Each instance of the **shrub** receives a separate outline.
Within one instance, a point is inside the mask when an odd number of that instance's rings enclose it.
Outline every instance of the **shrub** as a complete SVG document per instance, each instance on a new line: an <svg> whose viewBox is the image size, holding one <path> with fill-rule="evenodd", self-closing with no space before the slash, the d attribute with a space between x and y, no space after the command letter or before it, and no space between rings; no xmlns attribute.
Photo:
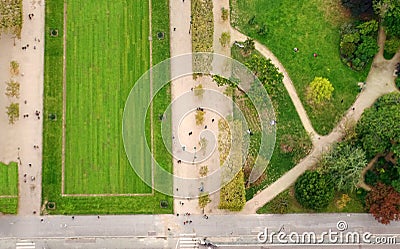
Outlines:
<svg viewBox="0 0 400 249"><path fill-rule="evenodd" d="M197 110L195 115L196 125L202 125L204 122L204 118L205 112L201 110Z"/></svg>
<svg viewBox="0 0 400 249"><path fill-rule="evenodd" d="M223 6L221 9L222 14L221 12L221 17L223 21L224 21L228 20L229 14L229 12L227 8L226 10Z"/></svg>
<svg viewBox="0 0 400 249"><path fill-rule="evenodd" d="M19 103L11 103L10 105L6 107L7 111L8 119L9 117L9 122L10 124L14 124L17 119L18 121L19 115Z"/></svg>
<svg viewBox="0 0 400 249"><path fill-rule="evenodd" d="M204 209L207 204L211 202L211 200L209 196L209 193L202 193L199 197L198 201L199 203L199 207L202 209Z"/></svg>
<svg viewBox="0 0 400 249"><path fill-rule="evenodd" d="M229 46L230 40L231 37L229 32L223 32L221 35L220 39L219 39L221 46L226 47L228 44Z"/></svg>
<svg viewBox="0 0 400 249"><path fill-rule="evenodd" d="M242 170L240 170L232 180L227 184L221 188L220 195L220 201L219 208L222 209L226 209L232 211L238 211L242 210L246 202L245 195L244 179L244 175Z"/></svg>
<svg viewBox="0 0 400 249"><path fill-rule="evenodd" d="M328 79L320 77L315 77L313 81L310 84L308 88L307 95L307 99L311 104L315 104L317 105L322 103L325 101L330 100L332 93L334 89L332 85L329 81Z"/></svg>
<svg viewBox="0 0 400 249"><path fill-rule="evenodd" d="M320 173L316 171L311 171L307 170L305 173L298 178L295 184L295 197L297 200L303 207L315 210L322 210L326 208L333 199L334 195L334 190L332 182L328 175Z"/></svg>

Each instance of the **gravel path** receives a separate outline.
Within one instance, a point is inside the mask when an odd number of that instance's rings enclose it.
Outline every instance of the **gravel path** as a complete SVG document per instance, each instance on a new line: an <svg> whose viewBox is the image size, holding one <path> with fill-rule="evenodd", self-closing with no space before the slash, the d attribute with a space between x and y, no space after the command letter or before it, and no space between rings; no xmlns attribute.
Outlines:
<svg viewBox="0 0 400 249"><path fill-rule="evenodd" d="M44 0L23 0L23 26L20 40L16 39L8 35L2 35L0 42L0 50L5 51L0 62L0 79L1 85L0 89L1 93L0 102L1 113L0 118L0 138L0 161L7 163L11 161L18 162L19 196L18 213L21 215L33 215L33 211L36 211L36 215L40 215L41 197L42 133L43 89L44 49ZM20 97L18 101L20 106L20 119L13 125L9 125L7 115L3 111L10 102L4 95L5 86L4 82L10 79L9 68L9 64L11 60L17 61L20 65L20 75L14 78L20 83ZM34 14L33 18L29 19L28 14ZM27 46L26 51L21 48ZM29 115L26 119L23 115ZM37 116L36 111L41 113ZM39 147L34 149L34 145Z"/></svg>

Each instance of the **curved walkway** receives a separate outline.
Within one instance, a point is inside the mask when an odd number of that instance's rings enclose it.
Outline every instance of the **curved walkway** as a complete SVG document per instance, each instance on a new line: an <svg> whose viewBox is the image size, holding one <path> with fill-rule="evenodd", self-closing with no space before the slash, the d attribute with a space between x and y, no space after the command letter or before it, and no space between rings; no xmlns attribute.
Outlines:
<svg viewBox="0 0 400 249"><path fill-rule="evenodd" d="M284 76L283 83L288 92L289 95L294 105L304 127L307 133L309 134L314 146L318 143L317 142L319 136L313 127L303 106L298 96L292 81L289 76L287 72L281 63L275 55L266 47L257 41L254 41L255 47L262 55L271 60L271 61L279 70ZM231 36L233 41L245 41L248 37L237 30L231 27Z"/></svg>
<svg viewBox="0 0 400 249"><path fill-rule="evenodd" d="M255 48L264 56L270 59L279 69L284 74L284 78L283 82L298 112L304 127L311 136L314 148L309 155L304 158L293 168L272 184L249 200L242 211L242 213L254 213L266 203L291 186L302 173L316 164L324 151L328 150L331 145L341 139L344 134L345 126L351 121L359 121L364 110L372 105L380 96L397 90L394 84L394 78L393 73L395 66L400 60L400 51L390 60L383 59L383 46L385 39L383 30L380 29L378 42L380 46L380 51L375 57L372 64L371 69L366 80L366 87L359 95L354 103L331 133L326 136L320 136L315 132L301 103L298 97L292 82L283 66L270 50L255 40ZM248 38L236 30L232 29L232 37L237 40L242 41Z"/></svg>

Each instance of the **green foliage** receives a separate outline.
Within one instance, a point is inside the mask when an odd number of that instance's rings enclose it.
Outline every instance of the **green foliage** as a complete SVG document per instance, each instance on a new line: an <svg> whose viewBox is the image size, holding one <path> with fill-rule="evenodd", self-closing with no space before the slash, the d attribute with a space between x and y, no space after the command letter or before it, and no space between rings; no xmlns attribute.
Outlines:
<svg viewBox="0 0 400 249"><path fill-rule="evenodd" d="M385 42L384 53L385 58L387 59L391 59L400 48L400 38L395 36L390 36L389 38L388 36Z"/></svg>
<svg viewBox="0 0 400 249"><path fill-rule="evenodd" d="M243 43L244 47L243 48L244 55L247 55L251 53L255 50L255 44L253 39L249 38L247 38Z"/></svg>
<svg viewBox="0 0 400 249"><path fill-rule="evenodd" d="M9 122L10 124L14 124L17 119L18 121L19 115L19 103L11 103L10 105L6 107L7 111L8 119L9 117Z"/></svg>
<svg viewBox="0 0 400 249"><path fill-rule="evenodd" d="M372 158L379 153L385 153L393 150L395 145L400 143L400 93L396 92L381 96L374 105L365 111L357 125L356 130L361 144L367 154L368 158Z"/></svg>
<svg viewBox="0 0 400 249"><path fill-rule="evenodd" d="M370 21L364 22L356 26L353 24L347 24L342 26L341 31L340 52L342 61L346 64L352 68L356 70L362 70L368 63L378 51L379 48L376 39L378 27L378 21L372 20Z"/></svg>
<svg viewBox="0 0 400 249"><path fill-rule="evenodd" d="M400 179L396 180L395 180L391 182L391 186L398 192L400 193Z"/></svg>
<svg viewBox="0 0 400 249"><path fill-rule="evenodd" d="M322 174L316 171L310 171L308 170L302 175L298 178L295 184L295 196L297 200L303 207L315 210L322 210L326 208L332 200L334 196L334 188L332 182L327 174Z"/></svg>
<svg viewBox="0 0 400 249"><path fill-rule="evenodd" d="M10 98L14 97L18 99L20 95L20 83L12 79L7 82L6 81L7 88L6 86L6 91L5 95Z"/></svg>
<svg viewBox="0 0 400 249"><path fill-rule="evenodd" d="M383 22L386 27L388 33L392 35L399 36L400 36L400 1L396 0L374 0L374 9L377 14L383 19Z"/></svg>
<svg viewBox="0 0 400 249"><path fill-rule="evenodd" d="M361 35L366 35L366 36L370 35L374 35L378 30L378 22L375 20L371 20L366 22L365 22L358 25L357 28L359 31Z"/></svg>
<svg viewBox="0 0 400 249"><path fill-rule="evenodd" d="M263 84L269 94L273 94L276 93L278 84L282 84L283 78L283 74L279 72L277 67L272 63L270 59L266 59L265 57L259 56L254 54L245 64L257 77L259 81Z"/></svg>
<svg viewBox="0 0 400 249"><path fill-rule="evenodd" d="M244 175L242 170L240 170L232 180L227 184L221 188L220 193L220 199L219 208L222 209L226 209L232 211L238 211L242 210L246 202L245 194L244 181Z"/></svg>
<svg viewBox="0 0 400 249"><path fill-rule="evenodd" d="M265 173L253 184L246 186L246 199L249 200L260 190L271 184L295 165L298 161L309 153L311 146L311 142L309 137L305 131L302 125L296 110L283 84L277 84L273 94L269 93L274 108L277 121L279 124L279 129L277 129L275 149ZM236 90L234 100L246 118L248 125L254 133L250 138L249 155L246 160L244 168L245 182L251 171L260 146L261 135L260 134L260 126L258 118L258 113L250 99L240 91ZM231 54L233 58L244 64L251 59L253 54L263 56L256 50L252 51L249 55L245 56L243 49L237 46L232 46ZM283 152L280 148L282 144L287 142L289 136L293 143L293 147L292 152Z"/></svg>
<svg viewBox="0 0 400 249"><path fill-rule="evenodd" d="M204 209L207 204L211 202L211 200L209 196L209 193L205 192L207 193L203 193L199 196L198 200L199 204L198 202L200 208L203 209Z"/></svg>
<svg viewBox="0 0 400 249"><path fill-rule="evenodd" d="M229 16L229 12L227 8L226 10L223 6L221 9L221 17L223 21L227 21Z"/></svg>
<svg viewBox="0 0 400 249"><path fill-rule="evenodd" d="M1 1L0 2L0 34L3 33L10 33L16 35L20 39L23 20L22 15L22 0L3 0Z"/></svg>
<svg viewBox="0 0 400 249"><path fill-rule="evenodd" d="M222 86L226 86L224 85L235 88L238 86L239 82L239 80L235 78L231 77L230 79L227 79L219 75L212 75L212 79L216 82L217 86L221 87Z"/></svg>
<svg viewBox="0 0 400 249"><path fill-rule="evenodd" d="M400 77L399 76L395 79L395 83L398 89L400 90Z"/></svg>
<svg viewBox="0 0 400 249"><path fill-rule="evenodd" d="M229 46L230 40L231 37L229 32L223 32L221 35L220 39L219 39L221 46L226 47L228 44Z"/></svg>
<svg viewBox="0 0 400 249"><path fill-rule="evenodd" d="M328 79L320 77L315 77L313 81L310 84L308 88L307 95L307 100L311 103L315 105L318 105L323 103L331 99L332 93L334 89L332 85Z"/></svg>
<svg viewBox="0 0 400 249"><path fill-rule="evenodd" d="M367 162L365 152L361 148L355 147L347 143L342 142L333 147L331 151L324 155L321 164L324 172L330 175L330 179L331 178L335 187L339 191L347 191L351 192L355 190L361 178L361 173L362 169L366 166Z"/></svg>

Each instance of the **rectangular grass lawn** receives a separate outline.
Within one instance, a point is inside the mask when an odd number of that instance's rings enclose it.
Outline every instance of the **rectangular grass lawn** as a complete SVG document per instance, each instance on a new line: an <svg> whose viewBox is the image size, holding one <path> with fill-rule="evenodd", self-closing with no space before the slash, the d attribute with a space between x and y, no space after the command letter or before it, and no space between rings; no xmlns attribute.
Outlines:
<svg viewBox="0 0 400 249"><path fill-rule="evenodd" d="M70 195L62 195L62 156L63 58L63 38L64 0L53 0L46 3L44 98L44 110L43 163L42 195L45 214L92 214L173 213L172 197L150 189L135 175L126 158L122 143L121 120L125 101L136 79L149 68L149 45L148 41L149 29L149 2L136 0L96 1L89 3L72 0L68 1L67 53L66 132L67 138L65 152L66 158L65 193ZM155 64L169 57L169 9L168 0L152 1L152 60ZM172 159L162 142L160 122L153 122L154 144L154 157L166 171L172 172ZM157 120L159 113L163 113L170 102L169 86L165 86L158 94L153 102L153 120ZM138 161L143 162L143 169L149 175L149 158L139 156ZM146 138L150 142L150 119L146 118ZM167 36L161 40L157 40L157 32L164 32ZM111 193L115 196L93 196L92 193ZM118 195L125 193L138 194L143 193L147 195L124 196ZM58 29L58 36L51 36L50 31ZM143 138L138 136L137 142L144 147ZM141 107L144 99L137 99L137 105ZM161 207L161 201L170 204L166 207ZM144 120L138 120L137 125L143 125ZM47 203L54 203L55 208L50 208ZM46 118L55 115L56 119ZM84 196L78 194L90 194Z"/></svg>
<svg viewBox="0 0 400 249"><path fill-rule="evenodd" d="M18 163L13 162L7 165L0 162L0 213L6 213L15 214L17 211L18 197Z"/></svg>
<svg viewBox="0 0 400 249"><path fill-rule="evenodd" d="M122 137L122 116L126 99L135 82L149 67L149 8L148 1L138 0L120 0L110 1L106 0L88 1L73 0L68 2L66 52L67 63L66 76L66 136L65 159L65 194L94 194L151 193L151 188L141 181L131 167L125 154ZM151 162L149 156L145 156L143 152L146 146L145 135L138 133L134 141L142 147L134 152L138 165L142 166L147 178L151 178ZM144 94L142 98L134 100L137 108L147 107L148 100ZM144 120L136 120L135 125L138 129L144 126ZM142 89L148 92L150 89Z"/></svg>

